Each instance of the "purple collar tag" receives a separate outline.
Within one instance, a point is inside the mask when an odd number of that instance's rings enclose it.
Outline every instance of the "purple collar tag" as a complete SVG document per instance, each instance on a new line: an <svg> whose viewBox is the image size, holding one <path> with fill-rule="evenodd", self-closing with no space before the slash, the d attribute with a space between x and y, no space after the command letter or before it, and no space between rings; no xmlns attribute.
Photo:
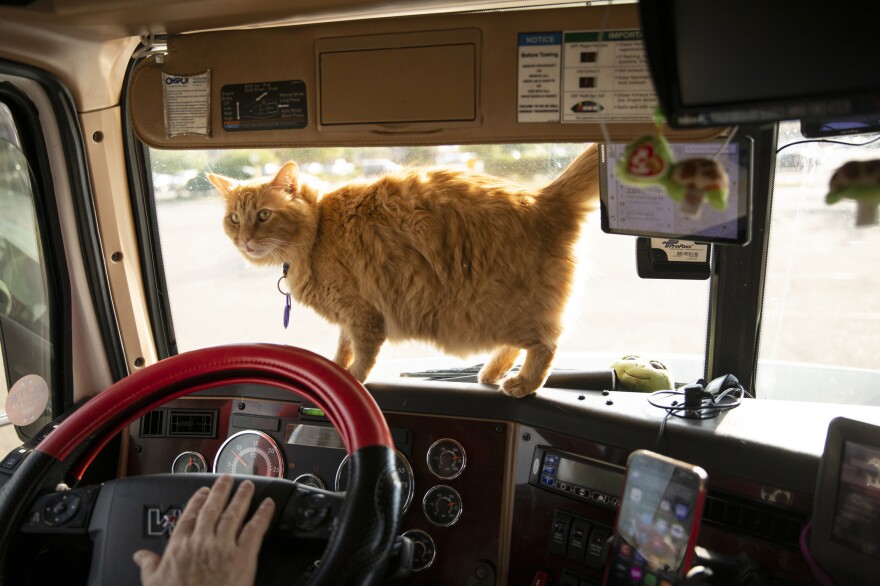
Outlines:
<svg viewBox="0 0 880 586"><path fill-rule="evenodd" d="M286 294L286 299L285 306L283 314L283 324L285 329L287 329L289 324L290 315L291 309L291 298L290 294Z"/></svg>

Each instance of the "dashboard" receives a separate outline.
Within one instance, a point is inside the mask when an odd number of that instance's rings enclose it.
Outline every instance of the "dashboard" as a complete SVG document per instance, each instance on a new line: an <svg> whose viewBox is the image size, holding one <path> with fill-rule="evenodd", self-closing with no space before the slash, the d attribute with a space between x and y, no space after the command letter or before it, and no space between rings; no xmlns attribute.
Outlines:
<svg viewBox="0 0 880 586"><path fill-rule="evenodd" d="M706 421L663 420L662 414L652 411L642 394L544 389L536 396L516 401L482 385L397 381L367 385L388 420L398 453L398 469L406 494L401 531L415 541L415 570L411 584L533 584L534 580L579 586L601 584L608 542L620 500L627 456L635 449L648 448L704 467L709 475L709 490L698 544L735 565L739 555L765 577L776 583L810 583L813 577L797 546L800 533L812 514L815 479L831 414L820 405L748 400L738 409ZM278 476L332 490L345 489L346 453L333 427L318 409L279 390L255 385L216 388L169 403L130 426L127 450L127 475L208 470Z"/></svg>
<svg viewBox="0 0 880 586"><path fill-rule="evenodd" d="M415 542L415 576L426 576L426 583L460 583L461 560L470 560L469 570L475 577L497 572L505 508L509 507L506 478L511 472L507 455L511 424L497 421L400 413L385 413L397 450L397 470L404 488L402 531ZM306 403L290 399L289 393L283 401L266 397L272 389L250 389L234 399L204 395L181 399L155 410L131 426L128 455L128 475L176 472L180 473L209 471L282 477L330 490L344 490L347 482L348 456L337 432L318 409Z"/></svg>

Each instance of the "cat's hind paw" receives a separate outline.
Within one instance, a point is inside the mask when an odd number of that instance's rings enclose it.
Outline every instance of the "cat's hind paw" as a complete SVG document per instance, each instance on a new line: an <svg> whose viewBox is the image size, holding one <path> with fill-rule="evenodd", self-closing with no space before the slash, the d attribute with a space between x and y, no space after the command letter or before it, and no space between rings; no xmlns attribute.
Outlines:
<svg viewBox="0 0 880 586"><path fill-rule="evenodd" d="M522 398L535 392L541 385L540 381L535 382L518 375L506 379L501 385L501 390L509 396L517 398Z"/></svg>

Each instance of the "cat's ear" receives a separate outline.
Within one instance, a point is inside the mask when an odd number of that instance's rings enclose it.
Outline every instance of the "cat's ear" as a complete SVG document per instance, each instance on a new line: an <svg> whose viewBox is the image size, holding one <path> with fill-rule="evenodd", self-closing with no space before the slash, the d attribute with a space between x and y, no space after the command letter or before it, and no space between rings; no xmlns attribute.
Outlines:
<svg viewBox="0 0 880 586"><path fill-rule="evenodd" d="M236 181L224 176L211 173L207 173L207 177L211 183L215 186L222 195L226 197L233 191L236 186Z"/></svg>
<svg viewBox="0 0 880 586"><path fill-rule="evenodd" d="M297 164L293 162L287 162L280 169L269 186L283 188L287 194L294 195L298 192L300 187L299 178L299 172Z"/></svg>

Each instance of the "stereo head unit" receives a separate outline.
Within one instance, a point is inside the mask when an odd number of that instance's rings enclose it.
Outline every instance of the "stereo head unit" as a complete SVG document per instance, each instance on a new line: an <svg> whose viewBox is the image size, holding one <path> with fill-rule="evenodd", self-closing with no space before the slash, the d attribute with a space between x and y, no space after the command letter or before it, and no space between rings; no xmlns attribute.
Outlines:
<svg viewBox="0 0 880 586"><path fill-rule="evenodd" d="M544 446L539 446L535 449L530 476L530 484L554 492L592 504L615 510L619 508L626 468L611 465L588 458L567 453Z"/></svg>

